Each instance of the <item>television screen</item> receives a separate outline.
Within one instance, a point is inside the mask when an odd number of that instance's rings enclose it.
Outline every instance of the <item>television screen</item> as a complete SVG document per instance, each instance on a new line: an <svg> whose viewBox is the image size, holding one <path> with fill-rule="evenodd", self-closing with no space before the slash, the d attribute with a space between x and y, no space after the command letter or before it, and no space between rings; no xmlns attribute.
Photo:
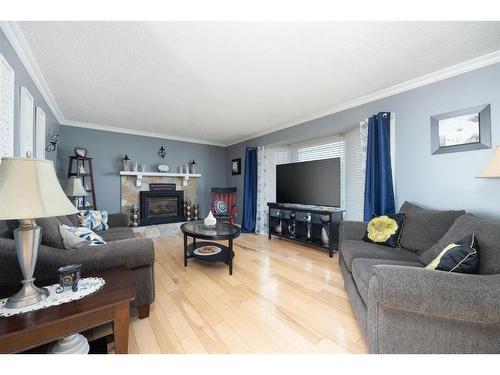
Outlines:
<svg viewBox="0 0 500 375"><path fill-rule="evenodd" d="M326 206L340 207L340 157L320 160L285 164L276 166L276 198L278 203L283 203Z"/></svg>

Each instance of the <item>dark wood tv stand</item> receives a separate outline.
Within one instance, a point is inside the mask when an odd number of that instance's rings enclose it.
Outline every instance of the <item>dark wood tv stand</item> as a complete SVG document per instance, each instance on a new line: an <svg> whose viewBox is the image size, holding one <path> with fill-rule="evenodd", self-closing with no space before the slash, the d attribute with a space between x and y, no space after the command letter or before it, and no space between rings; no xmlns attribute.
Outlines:
<svg viewBox="0 0 500 375"><path fill-rule="evenodd" d="M339 208L331 207L268 202L267 205L269 207L268 214L268 238L270 239L274 236L294 241L304 245L322 249L328 251L330 257L333 257L333 252L338 249L339 235L339 228L345 211ZM327 246L321 239L322 227L328 235L329 240ZM290 213L295 213L295 219L291 218ZM310 221L305 220L307 216L311 217ZM281 231L279 230L281 222Z"/></svg>

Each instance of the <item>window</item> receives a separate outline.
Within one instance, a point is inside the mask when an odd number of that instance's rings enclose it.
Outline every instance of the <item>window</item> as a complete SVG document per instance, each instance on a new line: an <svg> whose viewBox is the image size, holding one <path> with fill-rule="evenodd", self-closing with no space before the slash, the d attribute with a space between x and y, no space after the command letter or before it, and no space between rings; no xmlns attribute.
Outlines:
<svg viewBox="0 0 500 375"><path fill-rule="evenodd" d="M363 156L365 156L362 151L361 145L360 130L358 125L354 129L345 134L344 138L345 140L345 203L346 210L344 220L363 221L364 205L364 192L365 172Z"/></svg>
<svg viewBox="0 0 500 375"><path fill-rule="evenodd" d="M273 146L265 148L267 164L266 167L266 188L267 192L266 197L268 202L276 202L276 166L280 164L287 164L290 160L290 150L286 147L278 147L280 146L272 147Z"/></svg>
<svg viewBox="0 0 500 375"><path fill-rule="evenodd" d="M313 141L292 146L292 160L300 162L333 158L341 158L341 174L340 178L341 192L341 207L345 207L345 143L344 138L340 136L327 138Z"/></svg>

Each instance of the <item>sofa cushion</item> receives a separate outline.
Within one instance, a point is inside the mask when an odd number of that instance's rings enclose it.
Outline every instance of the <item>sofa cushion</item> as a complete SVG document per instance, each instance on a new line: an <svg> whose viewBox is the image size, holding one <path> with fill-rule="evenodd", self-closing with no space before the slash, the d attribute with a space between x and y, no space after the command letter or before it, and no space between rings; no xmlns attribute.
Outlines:
<svg viewBox="0 0 500 375"><path fill-rule="evenodd" d="M433 246L421 255L419 259L422 264L427 265L442 252L445 247L452 243L459 241L464 237L474 232L480 249L478 274L500 274L500 223L477 218L477 217L471 214L465 214L457 219L445 235Z"/></svg>
<svg viewBox="0 0 500 375"><path fill-rule="evenodd" d="M105 231L103 231L99 232L99 235L107 242L120 240L133 238L135 237L132 229L128 227L118 227L114 228L111 228Z"/></svg>
<svg viewBox="0 0 500 375"><path fill-rule="evenodd" d="M380 265L391 265L400 266L417 267L421 268L424 266L418 262L412 262L376 259L370 259L358 258L353 260L352 265L352 275L359 293L366 305L368 298L369 281L373 274L372 271L373 266Z"/></svg>
<svg viewBox="0 0 500 375"><path fill-rule="evenodd" d="M406 212L406 220L402 232L400 242L402 247L420 254L432 247L449 229L457 218L465 214L465 210L459 210L453 211L451 210L445 211L425 209L416 205L406 201L401 207L400 212Z"/></svg>
<svg viewBox="0 0 500 375"><path fill-rule="evenodd" d="M401 261L418 262L418 255L402 248L392 248L365 242L361 240L344 240L341 244L341 254L349 271L352 272L351 267L352 261L357 258L392 260Z"/></svg>
<svg viewBox="0 0 500 375"><path fill-rule="evenodd" d="M76 226L75 227L79 225L78 216L78 214L74 214L70 215L67 215L66 218L70 221L72 226Z"/></svg>
<svg viewBox="0 0 500 375"><path fill-rule="evenodd" d="M36 224L41 228L41 244L47 246L63 249L65 248L63 242L62 238L59 231L59 225L67 223L66 217L60 217L63 218L63 222L57 217L50 217L48 218L41 218L35 219ZM14 231L19 225L19 220L8 220L7 224L9 231L9 235L14 239Z"/></svg>

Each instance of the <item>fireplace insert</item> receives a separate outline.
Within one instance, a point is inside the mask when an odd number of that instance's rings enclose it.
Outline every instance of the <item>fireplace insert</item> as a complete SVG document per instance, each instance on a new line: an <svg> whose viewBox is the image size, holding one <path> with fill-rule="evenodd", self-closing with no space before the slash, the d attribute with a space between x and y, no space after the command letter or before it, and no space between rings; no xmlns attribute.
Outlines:
<svg viewBox="0 0 500 375"><path fill-rule="evenodd" d="M158 191L140 191L140 226L179 222L185 221L183 210L184 204L184 200L183 191L162 190Z"/></svg>

